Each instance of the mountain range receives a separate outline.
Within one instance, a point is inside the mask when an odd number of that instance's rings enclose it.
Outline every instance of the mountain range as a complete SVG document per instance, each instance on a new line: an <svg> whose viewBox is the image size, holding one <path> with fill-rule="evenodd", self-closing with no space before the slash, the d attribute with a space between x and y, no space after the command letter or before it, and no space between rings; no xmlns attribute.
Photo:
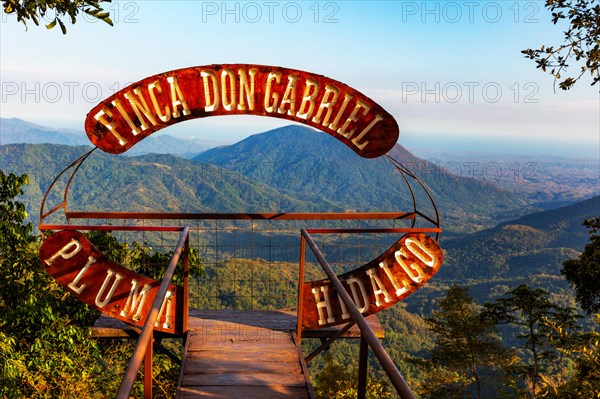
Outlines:
<svg viewBox="0 0 600 399"><path fill-rule="evenodd" d="M252 136L231 146L209 149L190 159L167 154L149 154L134 156L111 155L96 151L86 160L74 179L69 196L69 210L183 212L226 212L405 211L411 208L410 193L402 177L385 158L370 160L362 159L332 137L302 126L289 126ZM433 305L450 283L469 284L478 297L484 298L519 283L533 283L565 294L569 288L559 274L562 262L577 255L587 241L587 231L582 225L583 220L600 216L600 199L599 195L559 208L542 211L526 194L514 192L474 178L452 175L438 165L416 157L398 144L388 154L417 173L430 191L440 210L444 232L440 239L445 252L444 266L433 281L406 301L409 309L416 312ZM4 172L28 173L31 182L22 198L31 219L35 223L43 194L58 173L92 147L51 144L0 144L0 166ZM50 206L58 204L65 182L61 181L49 202ZM417 193L418 204L428 211L426 197ZM29 134L23 127L22 136Z"/></svg>
<svg viewBox="0 0 600 399"><path fill-rule="evenodd" d="M0 145L23 143L28 144L60 144L72 146L85 145L90 145L90 141L83 131L71 129L56 129L36 124L16 118L0 118ZM217 144L197 139L195 140L187 140L178 138L168 135L163 134L161 135L153 135L146 138L125 154L129 156L141 155L151 153L160 153L171 154L187 158L192 157Z"/></svg>
<svg viewBox="0 0 600 399"><path fill-rule="evenodd" d="M317 196L334 201L346 210L371 211L396 211L413 209L410 192L403 178L392 164L383 157L374 160L361 158L329 135L301 126L287 126L250 137L230 146L210 149L193 158L194 161L209 163L238 173L276 188L280 191L301 198L313 198ZM476 231L483 226L490 227L498 220L504 220L537 209L527 204L523 196L482 181L449 174L437 165L416 157L397 143L388 155L415 172L426 185L439 208L443 221L450 231ZM432 215L432 208L424 192L415 181L410 181L417 198L417 206Z"/></svg>
<svg viewBox="0 0 600 399"><path fill-rule="evenodd" d="M109 210L201 211L237 211L244 209L255 211L406 211L412 208L411 194L403 178L392 164L382 157L374 160L363 159L329 135L303 126L292 125L251 136L233 145L200 150L183 140L164 135L148 137L128 152L129 157L113 156L95 152L86 162L75 180L72 205L90 209L94 206ZM547 209L531 198L531 193L507 189L469 175L463 176L451 173L447 167L417 157L398 144L387 154L416 173L429 190L438 207L446 233L455 234L472 233L538 210ZM34 197L39 197L51 178L86 149L73 150L73 146L88 140L83 133L65 129L52 129L17 119L0 119L0 136L3 142L60 142L70 147L37 147L18 146L3 149L2 168L25 169L42 184ZM87 168L101 171L94 176L101 188L95 201L77 183L85 179ZM434 212L423 190L409 178L416 197L418 208L431 216ZM594 190L594 177L588 181L587 198L600 190ZM161 154L143 154L147 151L176 152L178 157ZM189 161L181 158L188 154L200 152ZM554 207L564 204L563 198ZM39 153L31 158L31 151ZM114 185L108 190L107 182ZM267 195L261 202L260 195Z"/></svg>

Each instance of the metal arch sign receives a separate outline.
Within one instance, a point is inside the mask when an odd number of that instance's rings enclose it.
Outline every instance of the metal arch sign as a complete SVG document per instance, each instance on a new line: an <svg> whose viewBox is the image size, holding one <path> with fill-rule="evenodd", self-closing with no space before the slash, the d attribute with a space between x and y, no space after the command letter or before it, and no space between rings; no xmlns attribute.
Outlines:
<svg viewBox="0 0 600 399"><path fill-rule="evenodd" d="M431 237L422 233L410 233L405 235L395 244L383 254L360 268L338 276L344 287L361 313L366 316L390 307L408 296L425 283L436 273L442 264L443 253L438 243ZM317 329L348 322L352 319L345 305L336 292L335 288L329 279L304 283L303 288L303 304L302 327L308 329Z"/></svg>
<svg viewBox="0 0 600 399"><path fill-rule="evenodd" d="M56 281L83 302L112 317L140 327L143 327L160 285L159 281L147 278L109 260L80 232L64 230L52 235L43 242L39 252L39 257L43 267ZM160 308L159 315L154 328L155 330L173 334L183 333L183 287L171 284Z"/></svg>
<svg viewBox="0 0 600 399"><path fill-rule="evenodd" d="M302 123L323 131L337 138L362 157L371 158L384 155L396 144L399 134L399 128L394 118L378 104L360 92L343 83L317 74L282 67L246 64L221 64L205 66L198 66L175 70L148 77L117 92L93 108L86 117L85 130L92 143L105 152L118 154L126 151L142 139L163 128L185 120L224 115L253 115L275 117Z"/></svg>

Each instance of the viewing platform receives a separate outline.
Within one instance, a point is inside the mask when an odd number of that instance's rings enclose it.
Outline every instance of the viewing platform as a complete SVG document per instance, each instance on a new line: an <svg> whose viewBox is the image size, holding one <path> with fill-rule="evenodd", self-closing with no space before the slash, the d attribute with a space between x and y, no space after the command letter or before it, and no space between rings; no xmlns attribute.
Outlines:
<svg viewBox="0 0 600 399"><path fill-rule="evenodd" d="M297 344L296 329L297 321L296 312L292 310L274 311L207 310L190 309L187 336L177 394L177 398L185 399L194 398L257 398L264 399L287 398L314 398L304 356ZM93 326L93 336L97 338L135 338L139 334L129 324L102 315ZM302 331L303 338L318 338L323 341L335 337L360 339L360 330L355 326L342 332L343 325L323 329ZM384 331L375 315L365 318L378 338L384 338Z"/></svg>

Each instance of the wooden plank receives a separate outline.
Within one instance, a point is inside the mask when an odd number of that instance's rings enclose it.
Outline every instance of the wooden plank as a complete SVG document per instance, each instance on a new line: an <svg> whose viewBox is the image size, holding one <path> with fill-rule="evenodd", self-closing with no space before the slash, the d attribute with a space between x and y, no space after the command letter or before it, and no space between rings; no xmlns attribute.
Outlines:
<svg viewBox="0 0 600 399"><path fill-rule="evenodd" d="M212 350L217 351L225 351L230 352L234 351L239 352L258 352L269 353L273 351L286 350L295 350L295 345L290 341L279 340L277 341L229 341L225 342L209 340L203 340L197 339L194 335L190 342L189 351L208 351Z"/></svg>
<svg viewBox="0 0 600 399"><path fill-rule="evenodd" d="M305 388L301 387L274 385L267 387L227 386L194 386L181 388L180 399L212 398L217 399L305 399L309 398Z"/></svg>
<svg viewBox="0 0 600 399"><path fill-rule="evenodd" d="M303 375L305 380L305 384L309 398L312 399L316 399L316 395L314 390L311 384L309 372L304 357L303 353L300 346L298 344L298 338L295 332L291 333L293 341L297 344L296 349L300 364Z"/></svg>
<svg viewBox="0 0 600 399"><path fill-rule="evenodd" d="M265 328L270 330L290 332L296 330L296 311L284 310L286 311L252 311L230 310L208 310L190 309L189 329L208 331L209 334L211 329L218 331L224 331L231 327L230 323L247 327L238 327L239 335L252 335L252 327ZM333 336L344 325L339 325L320 329L307 329L303 330L302 337L307 338L325 338ZM367 322L377 337L381 339L385 337L385 332L376 315L371 315L365 318ZM360 331L357 326L353 326L350 330L342 334L340 338L360 338ZM211 324L210 321L220 321L224 323L219 325Z"/></svg>
<svg viewBox="0 0 600 399"><path fill-rule="evenodd" d="M302 333L302 338L328 338L333 336L338 331L344 327L344 325L337 325L321 329L304 329ZM366 317L365 318L367 323L371 328L377 338L381 339L385 338L385 331L383 327L380 323L376 315L371 315ZM359 327L355 325L342 334L339 338L352 339L359 339L361 335Z"/></svg>
<svg viewBox="0 0 600 399"><path fill-rule="evenodd" d="M265 337L274 337L282 339L288 335L281 336L271 332L266 332L262 335L262 330L252 329L253 326L270 330L286 332L295 330L296 321L295 312L287 311L258 311L208 310L190 309L189 328L196 334L204 334L207 338L221 335L223 339L250 340L259 340ZM124 338L137 337L138 333L130 325L102 314L96 321L92 329L92 336L96 338ZM331 336L344 325L314 330L303 330L303 338L326 338ZM375 314L365 318L377 337L381 339L385 337L385 332ZM360 338L358 327L354 326L339 338ZM213 323L215 321L221 321L221 324Z"/></svg>
<svg viewBox="0 0 600 399"><path fill-rule="evenodd" d="M100 315L96 320L92 328L92 338L98 338L119 339L126 338L138 338L140 329L132 326L120 320L118 320L106 315ZM176 335L164 333L155 330L154 335L157 338L168 338L179 337L183 335Z"/></svg>
<svg viewBox="0 0 600 399"><path fill-rule="evenodd" d="M217 361L204 358L198 358L190 357L188 353L188 357L185 362L185 373L206 373L210 374L233 373L254 373L258 372L283 373L300 373L301 369L298 359L288 362L251 361L253 362L232 360L222 361Z"/></svg>
<svg viewBox="0 0 600 399"><path fill-rule="evenodd" d="M194 340L201 341L230 342L281 342L285 343L290 341L289 334L284 332L265 329L261 329L240 325L236 327L232 327L229 325L221 325L217 323L206 323L200 328L193 330Z"/></svg>
<svg viewBox="0 0 600 399"><path fill-rule="evenodd" d="M230 361L234 357L236 361L245 362L263 361L274 362L293 362L299 358L293 349L288 349L273 351L260 350L260 348L255 348L255 350L246 352L239 350L235 350L232 348L228 348L228 350L222 350L218 349L212 350L208 350L188 351L188 359L203 359L216 362L221 361Z"/></svg>
<svg viewBox="0 0 600 399"><path fill-rule="evenodd" d="M212 374L186 374L182 385L189 386L271 386L276 385L305 387L307 382L302 374L294 374L264 373L258 372L256 373L234 373Z"/></svg>
<svg viewBox="0 0 600 399"><path fill-rule="evenodd" d="M114 319L104 315L101 315L95 322L92 328L92 338L137 338L139 335L138 331L134 330L131 326L119 320Z"/></svg>

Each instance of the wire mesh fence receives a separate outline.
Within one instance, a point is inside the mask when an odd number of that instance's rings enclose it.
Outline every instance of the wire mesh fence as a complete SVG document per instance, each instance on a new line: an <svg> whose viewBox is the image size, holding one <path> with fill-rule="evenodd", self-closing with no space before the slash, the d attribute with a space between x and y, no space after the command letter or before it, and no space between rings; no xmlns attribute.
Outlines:
<svg viewBox="0 0 600 399"><path fill-rule="evenodd" d="M370 232L331 232L336 229L387 229L411 226L412 221L402 215L353 219L353 214L348 214L348 219L340 219L339 213L333 218L325 214L318 220L313 216L301 220L297 216L290 220L283 215L267 218L263 215L247 215L243 218L196 214L174 219L166 214L146 219L140 216L96 217L71 219L71 222L93 230L94 226L115 227L111 234L121 245L126 247L141 262L147 262L141 267L150 277L159 278L168 263L169 256L162 256L175 248L179 236L177 232L165 231L169 227L190 226L190 248L198 260L198 267L192 267L189 283L189 303L192 308L211 309L268 310L296 307L297 301L297 292L301 228L327 230L327 234L315 234L315 239L337 274L358 268L384 252L399 239L400 233ZM306 281L326 278L309 250L306 254Z"/></svg>

